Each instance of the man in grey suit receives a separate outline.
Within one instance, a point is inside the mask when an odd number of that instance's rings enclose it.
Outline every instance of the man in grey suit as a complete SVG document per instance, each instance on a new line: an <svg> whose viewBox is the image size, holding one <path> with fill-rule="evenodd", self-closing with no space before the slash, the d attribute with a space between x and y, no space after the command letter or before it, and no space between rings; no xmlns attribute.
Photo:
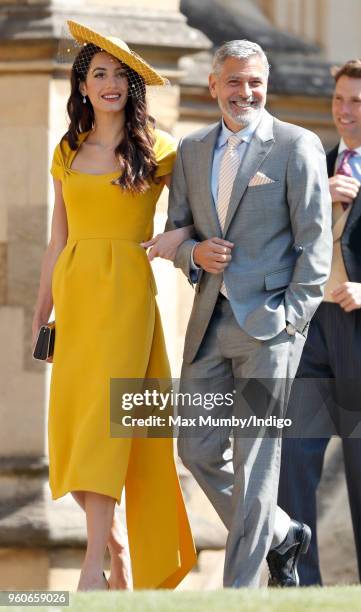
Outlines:
<svg viewBox="0 0 361 612"><path fill-rule="evenodd" d="M231 408L228 401L216 403L211 412L213 420L209 426L181 427L178 443L179 455L207 495L229 531L224 572L224 585L228 587L258 586L263 562L267 556L272 584L290 586L298 584L297 565L299 555L307 549L310 538L309 528L290 519L276 504L279 473L281 442L279 431L273 434L250 427L247 432L218 418L227 419L234 411L238 416L283 414L290 385L297 369L310 319L321 301L330 266L332 240L329 196L325 156L319 138L307 130L277 120L265 110L269 65L261 47L248 41L233 41L225 44L217 51L209 81L211 96L217 100L222 114L221 121L183 138L179 145L171 187L166 231L193 224L195 236L179 245L174 261L195 288L195 298L186 336L181 381L181 392L234 394L237 398ZM208 407L191 405L178 408L183 418L209 415Z"/></svg>

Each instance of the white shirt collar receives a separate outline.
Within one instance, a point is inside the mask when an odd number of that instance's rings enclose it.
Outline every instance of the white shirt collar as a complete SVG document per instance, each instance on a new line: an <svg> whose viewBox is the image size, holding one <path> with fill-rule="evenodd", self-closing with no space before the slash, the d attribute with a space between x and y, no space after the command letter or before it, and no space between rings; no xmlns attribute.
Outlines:
<svg viewBox="0 0 361 612"><path fill-rule="evenodd" d="M228 128L225 123L222 117L222 125L221 130L219 134L217 144L217 148L219 148L226 144L230 136L236 134L240 136L244 142L249 143L261 120L263 113L259 113L261 114L248 126L242 129L235 133Z"/></svg>
<svg viewBox="0 0 361 612"><path fill-rule="evenodd" d="M343 139L342 137L339 144L338 153L339 156L345 149L349 149L348 148ZM357 155L361 156L361 146L354 149L353 149L357 154Z"/></svg>

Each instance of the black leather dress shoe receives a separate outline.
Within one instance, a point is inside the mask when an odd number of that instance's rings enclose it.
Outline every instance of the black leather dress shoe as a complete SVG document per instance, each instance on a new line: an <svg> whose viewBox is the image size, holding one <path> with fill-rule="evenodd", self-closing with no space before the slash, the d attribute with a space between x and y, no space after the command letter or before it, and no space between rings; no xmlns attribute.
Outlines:
<svg viewBox="0 0 361 612"><path fill-rule="evenodd" d="M307 525L291 519L291 524L287 535L284 541L276 547L270 550L267 556L267 561L270 573L270 578L267 586L291 587L299 585L299 578L297 570L298 562L301 554L307 553L311 538L311 530Z"/></svg>

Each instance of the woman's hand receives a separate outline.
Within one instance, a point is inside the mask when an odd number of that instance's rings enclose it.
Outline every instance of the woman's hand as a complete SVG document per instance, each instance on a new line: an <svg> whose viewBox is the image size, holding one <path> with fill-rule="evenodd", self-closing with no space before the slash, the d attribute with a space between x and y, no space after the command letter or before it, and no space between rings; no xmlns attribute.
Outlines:
<svg viewBox="0 0 361 612"><path fill-rule="evenodd" d="M32 349L32 353L33 353L35 348L38 336L39 330L42 324L34 317L32 325L32 345L31 343Z"/></svg>
<svg viewBox="0 0 361 612"><path fill-rule="evenodd" d="M37 340L41 326L46 325L47 325L49 317L41 318L35 314L33 319L32 326L32 355L34 352ZM49 363L53 363L53 357L48 357L45 361Z"/></svg>
<svg viewBox="0 0 361 612"><path fill-rule="evenodd" d="M186 240L192 236L193 232L193 225L192 225L172 230L157 235L150 240L146 242L141 243L141 246L146 249L150 249L148 253L148 258L150 262L157 257L160 257L174 262L174 260L178 247Z"/></svg>

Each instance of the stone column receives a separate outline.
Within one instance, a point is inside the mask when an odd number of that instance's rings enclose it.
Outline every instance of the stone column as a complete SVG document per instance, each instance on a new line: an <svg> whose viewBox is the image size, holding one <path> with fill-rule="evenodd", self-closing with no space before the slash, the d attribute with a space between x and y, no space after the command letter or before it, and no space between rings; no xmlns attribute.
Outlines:
<svg viewBox="0 0 361 612"><path fill-rule="evenodd" d="M333 62L344 62L351 58L360 57L361 51L361 45L359 33L359 25L361 17L361 5L359 0L345 0L341 3L337 0L292 0L258 0L258 4L273 24L283 30L301 37L320 46L327 60Z"/></svg>
<svg viewBox="0 0 361 612"><path fill-rule="evenodd" d="M172 80L172 86L151 101L160 126L171 131L178 117L179 79L178 59L182 55L206 48L209 44L205 36L187 26L185 18L178 11L178 0L162 0L138 3L136 9L123 1L111 1L77 0L54 3L46 0L0 1L2 24L0 31L0 336L0 569L0 589L17 588L55 588L61 584L61 566L79 562L75 549L84 545L84 518L68 504L67 496L55 504L51 501L47 478L46 414L50 366L35 362L31 356L31 318L38 288L42 256L49 236L49 223L53 206L53 189L49 169L53 149L66 129L65 105L69 90L67 68L56 63L58 41L66 19L71 18L105 32L116 34ZM157 265L160 281L160 297L164 311L165 286L172 266ZM167 331L169 337L177 333L175 307L173 303ZM160 209L159 225L164 223L165 205L164 199Z"/></svg>
<svg viewBox="0 0 361 612"><path fill-rule="evenodd" d="M44 367L31 359L30 351L32 311L36 295L42 253L46 243L48 188L47 166L48 162L48 130L49 76L40 72L29 72L29 64L22 62L8 62L7 49L0 49L0 78L2 94L0 98L0 185L0 210L1 270L2 288L0 312L0 408L1 412L0 445L0 493L2 512L0 522L0 543L28 545L38 517L34 516L33 526L28 524L31 511L40 499L46 471L46 375ZM17 586L9 577L20 561L24 568L22 585L31 587L26 568L36 568L35 585L46 567L43 554L38 553L34 567L33 553L15 555L12 549L0 551L0 588ZM43 536L45 524L37 525Z"/></svg>

